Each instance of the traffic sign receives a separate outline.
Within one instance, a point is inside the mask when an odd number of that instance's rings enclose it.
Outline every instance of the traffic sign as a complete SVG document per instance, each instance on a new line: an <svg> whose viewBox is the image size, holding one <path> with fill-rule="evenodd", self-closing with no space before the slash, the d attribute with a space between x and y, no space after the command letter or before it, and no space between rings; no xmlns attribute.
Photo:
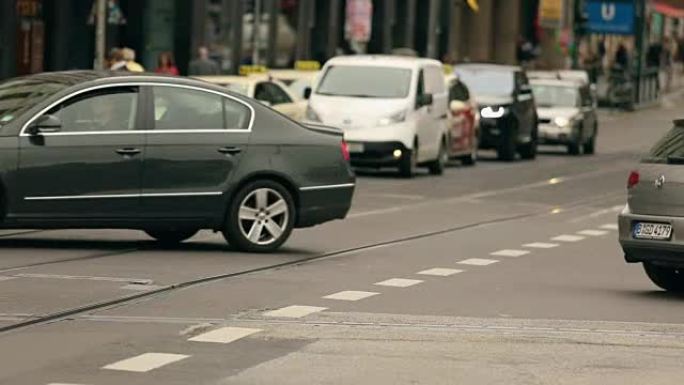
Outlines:
<svg viewBox="0 0 684 385"><path fill-rule="evenodd" d="M633 35L635 28L635 6L633 1L617 1L595 0L587 0L585 10L587 17L587 21L585 25L585 31L592 33L618 34L625 35Z"/></svg>

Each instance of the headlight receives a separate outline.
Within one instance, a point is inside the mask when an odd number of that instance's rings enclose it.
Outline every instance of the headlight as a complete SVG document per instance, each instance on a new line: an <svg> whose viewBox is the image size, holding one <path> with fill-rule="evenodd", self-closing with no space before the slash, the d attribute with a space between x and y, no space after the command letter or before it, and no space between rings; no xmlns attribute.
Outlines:
<svg viewBox="0 0 684 385"><path fill-rule="evenodd" d="M309 105L308 105L306 110L305 117L307 121L314 122L321 122L320 116L319 116L313 108Z"/></svg>
<svg viewBox="0 0 684 385"><path fill-rule="evenodd" d="M554 119L554 124L560 127L565 127L569 125L570 121L571 120L565 117L558 117Z"/></svg>
<svg viewBox="0 0 684 385"><path fill-rule="evenodd" d="M377 123L378 126L385 126L405 121L406 117L406 111L402 110L388 117L380 119Z"/></svg>
<svg viewBox="0 0 684 385"><path fill-rule="evenodd" d="M505 115L506 111L505 107L499 106L497 107L486 107L481 110L481 116L484 118L488 118L497 119L502 117Z"/></svg>

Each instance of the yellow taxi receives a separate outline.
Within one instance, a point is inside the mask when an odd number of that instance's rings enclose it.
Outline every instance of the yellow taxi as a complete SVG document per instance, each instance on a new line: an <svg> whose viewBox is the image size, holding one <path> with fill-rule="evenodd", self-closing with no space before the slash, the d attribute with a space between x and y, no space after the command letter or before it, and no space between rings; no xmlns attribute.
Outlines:
<svg viewBox="0 0 684 385"><path fill-rule="evenodd" d="M307 98L306 89L312 89L320 72L321 66L319 62L313 61L297 61L294 69L285 69L271 70L267 73L274 78L281 81L288 86L291 91L300 98L305 99Z"/></svg>
<svg viewBox="0 0 684 385"><path fill-rule="evenodd" d="M296 121L303 121L306 110L306 101L296 95L281 81L267 74L257 73L248 73L243 76L200 76L195 78L223 86L234 92L253 98L274 109Z"/></svg>

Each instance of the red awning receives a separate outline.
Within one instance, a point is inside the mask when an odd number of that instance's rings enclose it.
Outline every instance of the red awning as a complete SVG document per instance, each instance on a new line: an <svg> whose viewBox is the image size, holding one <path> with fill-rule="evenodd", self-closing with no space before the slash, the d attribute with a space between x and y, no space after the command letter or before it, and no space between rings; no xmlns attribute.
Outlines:
<svg viewBox="0 0 684 385"><path fill-rule="evenodd" d="M653 10L666 16L676 18L684 18L684 0L653 0L651 4Z"/></svg>

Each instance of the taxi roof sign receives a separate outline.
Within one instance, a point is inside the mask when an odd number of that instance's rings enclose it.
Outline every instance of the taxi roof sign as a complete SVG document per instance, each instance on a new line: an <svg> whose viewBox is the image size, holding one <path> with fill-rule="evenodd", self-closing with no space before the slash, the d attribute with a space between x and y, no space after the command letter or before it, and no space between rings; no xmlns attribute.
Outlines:
<svg viewBox="0 0 684 385"><path fill-rule="evenodd" d="M453 66L448 64L444 64L443 67L444 74L449 75L453 74L454 72L454 68Z"/></svg>
<svg viewBox="0 0 684 385"><path fill-rule="evenodd" d="M320 62L316 61L296 61L295 64L295 68L296 70L305 71L317 71L321 69L321 65Z"/></svg>
<svg viewBox="0 0 684 385"><path fill-rule="evenodd" d="M260 65L244 65L239 67L239 74L243 76L246 76L252 74L264 74L268 72L268 70L266 66Z"/></svg>

